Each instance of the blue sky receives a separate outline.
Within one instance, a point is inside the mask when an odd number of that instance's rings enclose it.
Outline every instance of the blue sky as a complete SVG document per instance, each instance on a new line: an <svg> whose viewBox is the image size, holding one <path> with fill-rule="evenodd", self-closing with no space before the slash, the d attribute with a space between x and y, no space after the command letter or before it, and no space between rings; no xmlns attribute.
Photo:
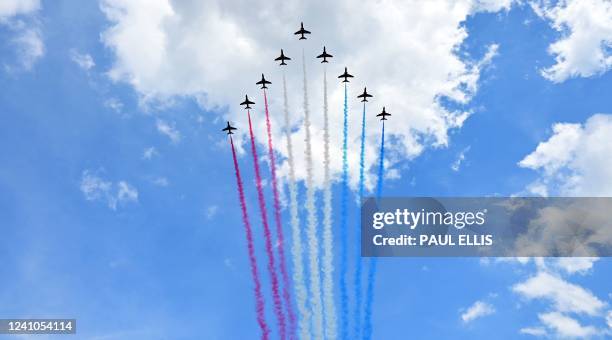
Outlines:
<svg viewBox="0 0 612 340"><path fill-rule="evenodd" d="M229 145L219 130L225 117L240 121L236 105L217 93L232 91L231 97L241 98L245 88L204 74L209 91L185 81L185 87L171 74L139 75L122 56L125 45L109 37L110 30L129 22L129 16L114 20L108 9L122 2L33 1L33 8L0 14L0 143L0 214L3 236L0 240L0 317L77 317L80 339L247 339L259 337ZM441 98L444 111L472 113L461 125L446 124L447 145L426 142L435 134L417 133L423 151L395 152L396 157L388 162L399 174L385 180L385 196L448 196L533 195L533 182L554 195L590 195L589 191L562 186L567 174L579 176L591 168L607 169L606 159L596 163L573 162L566 157L553 167L549 157L521 167L518 163L556 135L554 124L571 123L586 136L591 130L584 125L595 113L610 113L612 76L605 65L591 75L582 74L578 62L574 76L547 79L541 71L557 63L548 46L571 34L572 28L560 33L547 17L526 4L513 4L502 10L469 12L453 29L464 27L467 36L450 52L468 65L484 58L492 43L498 46L495 57L478 69L477 88L466 102ZM571 334L586 338L610 337L612 263L608 258L579 262L580 270L555 260L534 261L453 258L435 259L400 258L379 260L373 322L375 339L435 338L454 339L555 337ZM557 292L531 293L519 285L549 274L563 287L594 298L601 305L593 314L565 308ZM267 288L262 235L257 216L252 164L246 152L240 157L263 282ZM573 157L594 152L585 141L570 147ZM558 328L560 315L580 323L578 330ZM32 53L32 45L22 45L26 35L44 44L44 52ZM250 70L244 77L256 81L260 71L247 63L236 68ZM478 302L489 307L489 312L465 315ZM396 117L413 115L399 106L387 108ZM273 325L270 293L266 289L267 319ZM612 188L612 177L598 177L599 187ZM403 125L396 123L394 139L403 141ZM278 87L271 93L273 104L282 101ZM377 54L362 47L354 52L356 56ZM312 75L311 91L321 91L316 81L320 75ZM389 76L389 84L405 77L399 72ZM340 41L346 32L329 30ZM340 112L339 102L332 99L331 109ZM378 53L401 59L393 50ZM337 204L340 190L336 184L333 196ZM286 22L300 22L298 12ZM251 84L256 103L262 101ZM168 85L153 86L168 77ZM314 5L308 15L322 10ZM165 70L190 73L176 67ZM219 69L234 67L216 63ZM356 104L350 114L360 113ZM113 70L128 76L113 76ZM224 8L231 17L232 7Z"/></svg>

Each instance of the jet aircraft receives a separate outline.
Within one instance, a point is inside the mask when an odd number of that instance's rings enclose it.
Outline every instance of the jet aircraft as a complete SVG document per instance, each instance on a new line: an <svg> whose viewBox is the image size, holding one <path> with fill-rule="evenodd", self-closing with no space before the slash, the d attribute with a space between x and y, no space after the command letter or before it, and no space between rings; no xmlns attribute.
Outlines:
<svg viewBox="0 0 612 340"><path fill-rule="evenodd" d="M281 55L274 60L276 61L280 61L282 62L278 65L288 65L284 62L287 60L291 60L292 59L284 55L284 52L282 48L281 50Z"/></svg>
<svg viewBox="0 0 612 340"><path fill-rule="evenodd" d="M311 34L311 32L304 29L304 26L302 21L300 30L299 30L293 34L297 35L301 35L302 36L298 39L301 40L306 40L305 34Z"/></svg>
<svg viewBox="0 0 612 340"><path fill-rule="evenodd" d="M260 81L256 82L256 85L261 85L261 89L267 89L266 83L267 84L271 84L271 82L266 80L263 73L262 72L262 76Z"/></svg>
<svg viewBox="0 0 612 340"><path fill-rule="evenodd" d="M377 117L381 117L381 121L387 120L386 116L391 116L391 114L386 112L385 109L385 107L383 107L383 109L381 113L377 115Z"/></svg>
<svg viewBox="0 0 612 340"><path fill-rule="evenodd" d="M354 77L347 72L347 67L345 67L344 73L337 78L344 78L343 83L345 82L347 83L349 82L348 78L352 78Z"/></svg>
<svg viewBox="0 0 612 340"><path fill-rule="evenodd" d="M369 101L366 99L369 98L373 97L372 95L368 94L365 87L364 88L363 94L357 96L357 98L362 98L361 102L365 102Z"/></svg>
<svg viewBox="0 0 612 340"><path fill-rule="evenodd" d="M231 126L229 120L227 123L227 126L223 129L220 131L227 131L228 136L229 135L233 134L232 130L237 130L237 128Z"/></svg>
<svg viewBox="0 0 612 340"><path fill-rule="evenodd" d="M239 104L241 105L245 105L245 109L251 109L250 104L256 104L248 99L248 95L245 95L245 101L243 101L243 102Z"/></svg>
<svg viewBox="0 0 612 340"><path fill-rule="evenodd" d="M327 58L331 58L333 57L332 55L327 53L326 51L326 47L324 45L323 51L324 52L316 57L316 58L320 58L324 59L320 62L323 63L328 63Z"/></svg>

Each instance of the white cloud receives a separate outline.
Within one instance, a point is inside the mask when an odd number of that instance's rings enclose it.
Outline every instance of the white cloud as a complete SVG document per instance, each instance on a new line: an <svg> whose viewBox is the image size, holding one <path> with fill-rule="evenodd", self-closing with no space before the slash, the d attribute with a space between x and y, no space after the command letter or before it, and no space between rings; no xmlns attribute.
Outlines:
<svg viewBox="0 0 612 340"><path fill-rule="evenodd" d="M40 8L40 0L3 0L0 4L0 21L18 15L23 15L28 14L37 10Z"/></svg>
<svg viewBox="0 0 612 340"><path fill-rule="evenodd" d="M505 263L518 263L524 265L529 263L534 258L528 257L496 257L494 262ZM488 265L489 262L484 263Z"/></svg>
<svg viewBox="0 0 612 340"><path fill-rule="evenodd" d="M138 192L135 187L124 181L120 181L116 183L104 179L95 172L88 170L84 170L82 176L80 186L80 190L84 195L86 200L93 201L105 201L112 210L116 210L119 205L123 205L130 202L138 202Z"/></svg>
<svg viewBox="0 0 612 340"><path fill-rule="evenodd" d="M494 43L494 44L489 45L485 54L481 60L477 64L479 69L485 67L490 66L494 58L498 55L499 51L499 44Z"/></svg>
<svg viewBox="0 0 612 340"><path fill-rule="evenodd" d="M596 257L563 257L557 259L556 264L557 267L562 270L569 274L584 274L588 272L592 269L595 262L600 259Z"/></svg>
<svg viewBox="0 0 612 340"><path fill-rule="evenodd" d="M558 338L588 338L598 334L599 332L594 326L582 326L577 320L557 312L551 312L538 315L540 320L540 321L549 328L555 331Z"/></svg>
<svg viewBox="0 0 612 340"><path fill-rule="evenodd" d="M600 314L606 304L600 300L589 291L580 286L568 282L552 274L542 271L531 277L524 282L517 284L512 287L513 291L528 299L543 299L551 302L557 311L579 313L595 316Z"/></svg>
<svg viewBox="0 0 612 340"><path fill-rule="evenodd" d="M123 108L123 103L118 99L113 97L108 99L104 102L104 104L105 106L111 109L117 113L121 113Z"/></svg>
<svg viewBox="0 0 612 340"><path fill-rule="evenodd" d="M533 262L536 266L537 273L523 282L514 285L511 290L529 300L538 299L551 303L546 313L539 314L542 325L522 328L518 331L522 334L551 337L554 332L555 338L587 337L596 334L605 333L596 326L583 326L567 315L572 313L585 315L601 319L606 317L604 309L608 305L585 288L562 279L560 274L565 273L569 275L590 273L594 263L599 258L546 258L537 257L533 258L527 258L523 261L495 261L499 262L518 263L525 265ZM575 334L588 334L583 336ZM549 328L552 332L547 331Z"/></svg>
<svg viewBox="0 0 612 340"><path fill-rule="evenodd" d="M535 151L520 161L519 166L534 169L542 168L548 175L553 174L563 167L567 165L572 158L575 149L582 135L582 128L580 124L570 124L558 123L553 126L553 136L547 141L539 144Z"/></svg>
<svg viewBox="0 0 612 340"><path fill-rule="evenodd" d="M152 180L152 184L163 187L167 187L169 184L169 182L167 178L165 177L157 177Z"/></svg>
<svg viewBox="0 0 612 340"><path fill-rule="evenodd" d="M101 198L108 192L112 189L112 182L106 181L94 174L88 170L84 170L81 181L80 188L84 195L87 200L97 200Z"/></svg>
<svg viewBox="0 0 612 340"><path fill-rule="evenodd" d="M254 83L262 71L273 83L270 93L273 134L278 152L286 156L282 127L281 72L273 61L282 47L293 60L286 68L296 156L304 153L301 102L301 51L304 46L308 62L310 103L313 119L313 153L318 157L323 154L322 122L322 80L323 66L314 59L324 43L334 56L329 66L330 116L333 145L340 145L342 114L342 88L336 77L346 64L355 77L350 86L350 145L356 145L359 106L354 98L360 88L367 85L375 96L369 105L366 159L368 170L376 161L380 124L371 113L385 106L393 113L393 124L388 125L388 133L394 136L389 145L389 168L399 161L416 157L427 147L442 147L448 145L448 130L460 128L470 112L445 109L438 100L442 96L459 103L467 103L477 90L481 69L490 62L497 50L497 45L491 45L482 60L468 61L457 55L457 50L468 34L462 23L471 15L479 11L497 11L509 8L512 1L474 1L468 0L441 2L417 1L381 1L356 5L348 0L328 2L306 2L274 0L263 7L249 7L238 1L192 1L172 2L165 0L101 0L101 8L112 25L102 34L102 42L115 53L115 61L108 74L112 79L129 83L140 93L144 102L187 96L195 97L204 108L227 110L225 119L235 122L241 133L247 131L246 118L238 104L246 92L257 104L253 113L255 134L262 143L265 135L265 124L261 117L261 95ZM298 42L292 34L302 19L313 33L307 41ZM340 150L332 150L332 171L337 175L341 170ZM358 167L358 151L351 147L348 158L351 167ZM305 177L304 157L296 157L299 180ZM317 184L322 183L322 169L316 167L315 174ZM280 164L279 176L287 175L287 164ZM259 23L256 30L246 23ZM358 179L352 176L351 182L354 186Z"/></svg>
<svg viewBox="0 0 612 340"><path fill-rule="evenodd" d="M31 27L19 31L13 40L17 47L17 54L19 58L19 62L25 70L30 70L36 61L43 56L45 51L41 33L39 27Z"/></svg>
<svg viewBox="0 0 612 340"><path fill-rule="evenodd" d="M13 36L9 41L14 47L17 66L5 63L4 68L9 72L17 69L30 70L38 59L44 55L45 50L39 22L36 17L36 13L40 10L40 1L36 0L3 0L0 4L0 25L4 25L13 31Z"/></svg>
<svg viewBox="0 0 612 340"><path fill-rule="evenodd" d="M607 324L610 329L612 329L612 310L608 312L606 319Z"/></svg>
<svg viewBox="0 0 612 340"><path fill-rule="evenodd" d="M543 183L539 181L534 181L526 186L526 192L532 195L544 197L548 197L549 195L547 184Z"/></svg>
<svg viewBox="0 0 612 340"><path fill-rule="evenodd" d="M553 135L546 141L540 143L534 151L519 162L519 166L540 171L540 178L530 185L527 189L534 193L541 193L564 196L612 196L612 190L612 134L608 133L612 130L612 114L594 114L583 124L556 123L553 127Z"/></svg>
<svg viewBox="0 0 612 340"><path fill-rule="evenodd" d="M612 45L612 2L605 0L563 0L557 2L541 1L535 2L532 6L537 14L550 21L551 26L561 34L561 38L549 46L549 53L555 56L555 64L548 68L542 70L542 75L553 82L562 82L571 77L588 77L605 72L612 66L612 56L610 52Z"/></svg>
<svg viewBox="0 0 612 340"><path fill-rule="evenodd" d="M142 158L146 160L150 160L153 156L158 155L158 153L155 147L148 147L143 151L143 155Z"/></svg>
<svg viewBox="0 0 612 340"><path fill-rule="evenodd" d="M464 323L468 323L476 319L493 314L495 311L494 307L490 304L486 302L480 301L476 301L473 305L468 308L465 312L461 314L461 318Z"/></svg>
<svg viewBox="0 0 612 340"><path fill-rule="evenodd" d="M210 205L212 206L208 206L206 210L206 218L209 220L213 218L218 213L219 207L216 205Z"/></svg>
<svg viewBox="0 0 612 340"><path fill-rule="evenodd" d="M509 10L514 1L515 0L477 0L473 3L476 10L481 11L496 12L502 10Z"/></svg>
<svg viewBox="0 0 612 340"><path fill-rule="evenodd" d="M127 202L131 201L136 202L138 201L138 191L132 186L128 183L124 181L120 181L119 183L118 181L118 186L117 201L120 202Z"/></svg>
<svg viewBox="0 0 612 340"><path fill-rule="evenodd" d="M456 172L460 170L461 165L465 160L466 156L465 156L468 151L469 151L470 147L469 146L465 148L457 155L457 156L456 160L451 164L451 169Z"/></svg>
<svg viewBox="0 0 612 340"><path fill-rule="evenodd" d="M82 54L77 51L78 50L72 49L70 51L70 57L72 61L76 63L79 67L85 70L89 70L95 66L95 63L92 56L90 54L86 53Z"/></svg>
<svg viewBox="0 0 612 340"><path fill-rule="evenodd" d="M519 333L528 335L537 336L546 336L547 334L546 329L545 329L541 327L524 327L526 328L521 328L519 331Z"/></svg>
<svg viewBox="0 0 612 340"><path fill-rule="evenodd" d="M174 125L164 121L160 119L157 119L156 124L157 130L162 134L168 137L173 143L177 143L181 140L181 135Z"/></svg>

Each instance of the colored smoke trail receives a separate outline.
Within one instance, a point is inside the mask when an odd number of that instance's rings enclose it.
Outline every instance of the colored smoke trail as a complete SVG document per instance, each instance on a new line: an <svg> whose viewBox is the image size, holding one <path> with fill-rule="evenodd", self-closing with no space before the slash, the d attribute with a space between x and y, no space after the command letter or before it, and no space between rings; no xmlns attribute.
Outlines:
<svg viewBox="0 0 612 340"><path fill-rule="evenodd" d="M382 125L381 142L379 160L378 172L377 183L377 191L376 196L377 200L381 198L384 176L384 159L385 151L384 147L385 137L385 123L386 122L382 121Z"/></svg>
<svg viewBox="0 0 612 340"><path fill-rule="evenodd" d="M354 281L355 297L354 324L354 337L355 339L359 338L361 327L361 315L362 293L362 269L361 246L361 231L358 226L356 236L356 264ZM365 157L365 133L366 123L365 119L366 111L366 104L364 101L363 105L363 109L361 127L360 161L359 174L359 206L361 206L361 199L363 198L364 190L364 179ZM360 219L360 210L358 210L358 222Z"/></svg>
<svg viewBox="0 0 612 340"><path fill-rule="evenodd" d="M371 339L372 333L372 306L374 294L374 288L377 265L377 257L371 257L367 275L368 281L366 294L365 313L364 334L363 338L368 340ZM385 130L384 122L383 120L380 150L378 172L376 199L379 200L382 193L384 174L384 160L385 148L384 150Z"/></svg>
<svg viewBox="0 0 612 340"><path fill-rule="evenodd" d="M340 286L341 318L341 334L342 339L348 339L348 296L346 279L348 268L348 249L347 212L348 190L348 163L347 154L348 132L348 114L347 91L347 85L345 82L344 93L343 134L342 155L342 175L341 214L340 238L341 240L340 259L340 276L339 280Z"/></svg>
<svg viewBox="0 0 612 340"><path fill-rule="evenodd" d="M286 78L283 70L284 119L285 121L285 132L288 154L289 176L289 197L290 215L292 234L292 245L291 249L293 268L293 277L297 308L299 315L299 338L302 340L311 340L310 327L310 311L306 308L307 294L306 285L304 275L303 261L302 240L300 226L300 219L298 211L297 192L295 177L295 168L290 126L286 82Z"/></svg>
<svg viewBox="0 0 612 340"><path fill-rule="evenodd" d="M284 238L282 225L281 210L278 187L276 173L276 165L271 131L271 127L266 90L263 88L268 144L268 152L272 179L273 199L273 203L278 245L278 250L279 264L283 286L282 293L287 313L287 317L289 322L289 335L290 339L295 339L296 322L290 294L290 282L286 266L284 246Z"/></svg>
<svg viewBox="0 0 612 340"><path fill-rule="evenodd" d="M281 339L286 339L286 326L282 308L282 304L279 291L279 286L277 274L275 268L275 264L271 233L267 217L265 201L263 190L261 174L255 141L252 126L250 114L250 109L248 115L249 128L251 143L251 149L253 157L259 206L264 231L265 247L268 259L267 267L271 277L274 311L276 316L279 329L279 335Z"/></svg>
<svg viewBox="0 0 612 340"><path fill-rule="evenodd" d="M334 285L333 280L333 274L334 270L333 261L333 243L332 220L332 197L330 175L329 133L328 110L327 79L326 66L324 69L324 99L323 103L324 115L324 196L323 219L323 258L322 262L323 272L323 296L325 312L326 339L335 340L337 336L336 315L333 289Z"/></svg>
<svg viewBox="0 0 612 340"><path fill-rule="evenodd" d="M304 99L303 103L304 113L305 140L306 146L305 151L307 179L306 177L306 184L307 233L309 250L310 278L310 305L312 310L313 322L313 338L318 339L323 339L323 313L322 309L318 249L319 247L317 235L317 212L315 202L315 191L313 179L313 170L312 151L310 129L310 115L308 105L307 78L304 50L302 52L303 80Z"/></svg>
<svg viewBox="0 0 612 340"><path fill-rule="evenodd" d="M243 222L245 229L250 267L253 279L256 304L256 309L257 321L262 333L261 335L261 339L265 340L269 339L269 333L270 331L264 316L264 302L255 254L252 230L248 215L245 199L244 191L235 149L233 141L230 135L230 140L238 190Z"/></svg>

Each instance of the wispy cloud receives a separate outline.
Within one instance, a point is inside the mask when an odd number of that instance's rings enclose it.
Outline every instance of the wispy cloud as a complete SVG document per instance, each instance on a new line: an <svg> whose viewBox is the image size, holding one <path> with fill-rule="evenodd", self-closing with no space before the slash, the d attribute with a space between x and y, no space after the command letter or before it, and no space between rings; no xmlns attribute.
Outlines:
<svg viewBox="0 0 612 340"><path fill-rule="evenodd" d="M546 272L542 271L523 282L513 286L513 291L528 299L541 299L550 301L558 312L567 312L580 313L593 316L600 314L605 304L589 291L577 285L568 282L557 276Z"/></svg>
<svg viewBox="0 0 612 340"><path fill-rule="evenodd" d="M212 206L208 206L206 210L206 217L209 221L210 220L215 217L218 212L219 208L217 205L210 205Z"/></svg>
<svg viewBox="0 0 612 340"><path fill-rule="evenodd" d="M117 113L121 113L123 108L123 103L118 99L114 97L108 99L104 102L104 106L105 106L111 109Z"/></svg>
<svg viewBox="0 0 612 340"><path fill-rule="evenodd" d="M45 51L40 24L36 16L40 8L40 1L36 0L3 0L0 6L0 25L7 26L13 33L13 37L8 41L13 45L16 56L16 64L5 64L4 67L7 72L11 72L19 70L31 70L36 61L44 55Z"/></svg>
<svg viewBox="0 0 612 340"><path fill-rule="evenodd" d="M71 49L69 53L70 55L70 59L82 69L87 71L94 67L95 63L92 56L90 54L84 53L85 54L80 53L75 49Z"/></svg>
<svg viewBox="0 0 612 340"><path fill-rule="evenodd" d="M157 186L163 187L167 187L169 185L169 181L168 180L166 177L156 177L152 179L152 183Z"/></svg>
<svg viewBox="0 0 612 340"><path fill-rule="evenodd" d="M594 263L600 259L596 257L563 257L558 259L554 262L557 268L558 268L569 274L584 274L588 273L592 270Z"/></svg>
<svg viewBox="0 0 612 340"><path fill-rule="evenodd" d="M81 181L80 188L84 195L87 200L95 200L99 199L106 193L110 191L112 187L112 183L104 180L100 177L94 174L89 170L84 170Z"/></svg>
<svg viewBox="0 0 612 340"><path fill-rule="evenodd" d="M538 316L541 322L556 333L556 338L589 338L600 333L598 329L592 326L583 326L575 319L563 314L556 312L552 312L548 313L539 314Z"/></svg>
<svg viewBox="0 0 612 340"><path fill-rule="evenodd" d="M229 258L225 258L223 262L224 262L225 267L229 268L227 269L232 269L232 271L235 267L232 260Z"/></svg>
<svg viewBox="0 0 612 340"><path fill-rule="evenodd" d="M118 184L117 202L130 202L128 201L137 202L138 200L138 191L132 186L126 182L121 180Z"/></svg>
<svg viewBox="0 0 612 340"><path fill-rule="evenodd" d="M142 159L149 160L153 158L151 157L153 157L159 154L158 153L155 147L147 147L143 152Z"/></svg>
<svg viewBox="0 0 612 340"><path fill-rule="evenodd" d="M473 305L468 308L465 312L461 314L461 318L464 323L468 323L478 318L494 314L496 309L490 304L486 302L482 301L476 301Z"/></svg>
<svg viewBox="0 0 612 340"><path fill-rule="evenodd" d="M21 66L26 70L31 70L36 61L44 55L45 49L40 29L37 27L30 27L19 32L13 40L16 45Z"/></svg>
<svg viewBox="0 0 612 340"><path fill-rule="evenodd" d="M0 20L4 20L11 17L18 15L28 14L34 12L40 8L40 0L3 0L0 6Z"/></svg>
<svg viewBox="0 0 612 340"><path fill-rule="evenodd" d="M90 170L83 171L80 186L80 190L84 195L86 200L91 201L101 201L106 202L109 208L115 211L119 205L123 205L132 202L138 202L138 193L137 189L125 181L120 181L116 183L104 179L95 172Z"/></svg>
<svg viewBox="0 0 612 340"><path fill-rule="evenodd" d="M583 325L571 315L589 316L580 320L598 319L605 320L611 316L606 315L608 304L601 300L590 291L577 284L568 282L566 276L571 275L584 275L592 272L593 265L599 258L519 258L495 259L494 263L512 263L522 265L535 264L537 272L522 282L512 285L511 290L527 300L539 300L549 304L544 313L537 314L541 324L522 328L518 331L523 334L559 338L588 338L605 334L612 334L609 330L601 329L599 325Z"/></svg>
<svg viewBox="0 0 612 340"><path fill-rule="evenodd" d="M160 119L157 119L156 123L157 129L160 133L168 137L173 143L177 143L181 140L181 135L174 125Z"/></svg>
<svg viewBox="0 0 612 340"><path fill-rule="evenodd" d="M545 328L541 327L524 327L526 328L521 328L518 333L534 336L540 336L542 337L547 335L547 332Z"/></svg>
<svg viewBox="0 0 612 340"><path fill-rule="evenodd" d="M466 153L470 150L470 146L464 148L457 156L456 160L451 164L451 169L456 172L459 171L462 164L465 160L466 156Z"/></svg>

